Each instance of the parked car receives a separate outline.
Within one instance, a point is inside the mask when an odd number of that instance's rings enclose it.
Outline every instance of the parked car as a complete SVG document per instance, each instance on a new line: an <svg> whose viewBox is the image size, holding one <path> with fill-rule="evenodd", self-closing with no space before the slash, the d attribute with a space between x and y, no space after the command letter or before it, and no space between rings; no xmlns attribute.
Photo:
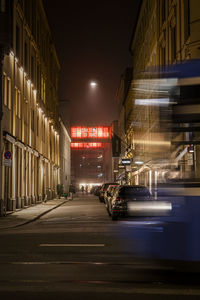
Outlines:
<svg viewBox="0 0 200 300"><path fill-rule="evenodd" d="M146 186L134 185L122 185L115 189L115 191L113 195L109 200L108 207L109 213L113 220L115 220L120 216L126 216L128 212L127 206L128 202L133 201L139 201L150 200L150 193L147 187Z"/></svg>
<svg viewBox="0 0 200 300"><path fill-rule="evenodd" d="M95 190L97 187L97 185L93 185L95 186L92 186L90 190L90 194L94 194Z"/></svg>
<svg viewBox="0 0 200 300"><path fill-rule="evenodd" d="M105 204L105 197L104 199L105 195L105 191L106 192L109 185L118 185L117 183L113 182L108 182L104 183L101 187L101 188L99 192L99 200L100 202L104 202Z"/></svg>
<svg viewBox="0 0 200 300"><path fill-rule="evenodd" d="M100 191L101 187L102 186L97 186L94 191L94 195L97 196L99 196Z"/></svg>
<svg viewBox="0 0 200 300"><path fill-rule="evenodd" d="M120 216L127 216L125 215L134 216L165 216L170 214L172 209L172 205L170 201L162 201L153 199L150 193L148 188L146 186L138 185L123 185L116 188L112 197L108 198L109 200L108 207L109 213L114 221Z"/></svg>

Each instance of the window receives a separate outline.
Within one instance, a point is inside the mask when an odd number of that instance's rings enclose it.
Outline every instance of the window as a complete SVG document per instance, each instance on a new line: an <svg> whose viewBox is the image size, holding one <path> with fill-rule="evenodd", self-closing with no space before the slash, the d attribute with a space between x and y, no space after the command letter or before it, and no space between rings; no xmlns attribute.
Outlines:
<svg viewBox="0 0 200 300"><path fill-rule="evenodd" d="M45 122L43 116L41 117L42 119L41 124L42 126L41 125L42 133L42 141L45 141Z"/></svg>
<svg viewBox="0 0 200 300"><path fill-rule="evenodd" d="M43 75L41 75L41 97L43 102L45 103L46 91L45 81Z"/></svg>
<svg viewBox="0 0 200 300"><path fill-rule="evenodd" d="M36 76L37 80L37 90L40 91L40 69L38 63L37 65L37 72Z"/></svg>
<svg viewBox="0 0 200 300"><path fill-rule="evenodd" d="M39 136L39 115L37 115L37 136Z"/></svg>
<svg viewBox="0 0 200 300"><path fill-rule="evenodd" d="M184 0L184 36L185 42L186 42L190 34L190 4L189 0Z"/></svg>
<svg viewBox="0 0 200 300"><path fill-rule="evenodd" d="M44 118L43 127L43 140L45 143L45 120Z"/></svg>
<svg viewBox="0 0 200 300"><path fill-rule="evenodd" d="M6 0L0 0L0 12L5 13L6 11Z"/></svg>
<svg viewBox="0 0 200 300"><path fill-rule="evenodd" d="M23 107L24 111L24 122L27 126L28 124L28 106L27 101L28 100L24 99L24 103Z"/></svg>
<svg viewBox="0 0 200 300"><path fill-rule="evenodd" d="M176 58L176 27L175 25L172 29L171 27L171 61L174 62Z"/></svg>
<svg viewBox="0 0 200 300"><path fill-rule="evenodd" d="M32 16L31 15L32 23L32 32L34 37L36 37L36 16L35 18L36 5L35 1L32 1L32 10L31 8Z"/></svg>
<svg viewBox="0 0 200 300"><path fill-rule="evenodd" d="M15 112L17 117L20 118L21 118L21 93L18 88L15 88Z"/></svg>
<svg viewBox="0 0 200 300"><path fill-rule="evenodd" d="M20 29L18 25L16 25L16 55L18 59L20 56Z"/></svg>
<svg viewBox="0 0 200 300"><path fill-rule="evenodd" d="M34 83L34 76L35 72L34 63L34 58L35 57L31 56L31 79Z"/></svg>
<svg viewBox="0 0 200 300"><path fill-rule="evenodd" d="M165 0L162 0L161 5L161 16L162 24L165 20L166 10L165 4Z"/></svg>
<svg viewBox="0 0 200 300"><path fill-rule="evenodd" d="M161 64L164 68L166 61L166 52L165 47L161 47Z"/></svg>
<svg viewBox="0 0 200 300"><path fill-rule="evenodd" d="M28 47L27 42L25 42L24 49L24 62L25 70L27 73L28 69Z"/></svg>
<svg viewBox="0 0 200 300"><path fill-rule="evenodd" d="M34 110L33 108L31 111L31 128L33 132L34 130L34 119L35 115Z"/></svg>
<svg viewBox="0 0 200 300"><path fill-rule="evenodd" d="M7 106L10 110L11 108L11 81L9 77L4 74L3 79L3 89L4 105Z"/></svg>

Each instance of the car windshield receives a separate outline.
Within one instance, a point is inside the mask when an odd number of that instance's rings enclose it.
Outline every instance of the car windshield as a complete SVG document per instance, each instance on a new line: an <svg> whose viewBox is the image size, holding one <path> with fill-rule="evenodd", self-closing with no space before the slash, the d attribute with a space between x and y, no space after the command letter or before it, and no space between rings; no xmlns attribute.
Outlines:
<svg viewBox="0 0 200 300"><path fill-rule="evenodd" d="M122 187L119 192L119 195L122 196L128 196L145 197L149 197L150 195L149 190L147 188L143 187L133 187L129 186L131 187Z"/></svg>

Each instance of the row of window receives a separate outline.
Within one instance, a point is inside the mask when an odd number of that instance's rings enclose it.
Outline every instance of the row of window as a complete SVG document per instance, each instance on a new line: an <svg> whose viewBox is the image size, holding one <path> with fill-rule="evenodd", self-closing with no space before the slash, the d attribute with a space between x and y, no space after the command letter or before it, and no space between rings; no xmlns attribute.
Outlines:
<svg viewBox="0 0 200 300"><path fill-rule="evenodd" d="M23 62L24 69L29 75L30 73L30 78L41 97L42 100L45 104L46 100L46 88L45 79L40 66L39 62L36 63L36 54L34 49L30 50L30 46L28 41L29 40L25 39L23 47L22 46L22 39L21 37L22 35L20 31L20 27L17 23L16 28L16 41L15 45L16 53L16 57L19 59L21 58L21 52L23 52L23 60L19 60L21 61ZM23 51L21 51L21 46L23 49Z"/></svg>
<svg viewBox="0 0 200 300"><path fill-rule="evenodd" d="M3 93L4 105L10 110L12 109L11 96L11 80L4 72L3 83ZM22 99L20 90L16 87L15 88L15 92L14 96L15 102L15 114L20 120L21 118L21 111ZM25 100L23 104L24 108L24 122L27 126L28 125L29 117L29 108L26 99L23 100ZM31 109L31 128L33 132L35 129L34 123L35 117L35 113L34 109ZM43 119L42 120L42 129L43 127L42 134L42 138L44 142L45 140L45 123ZM39 134L39 114L37 117L37 128L36 126L37 132L37 137Z"/></svg>
<svg viewBox="0 0 200 300"><path fill-rule="evenodd" d="M186 42L190 34L190 0L184 0L180 3L182 3L183 10L184 26L184 36ZM160 8L159 6L160 12L160 22L159 27L161 31L162 25L166 20L168 14L169 16L170 7L175 10L175 16L176 14L176 6L172 7L171 7L172 1L160 0ZM168 2L168 6L167 4Z"/></svg>

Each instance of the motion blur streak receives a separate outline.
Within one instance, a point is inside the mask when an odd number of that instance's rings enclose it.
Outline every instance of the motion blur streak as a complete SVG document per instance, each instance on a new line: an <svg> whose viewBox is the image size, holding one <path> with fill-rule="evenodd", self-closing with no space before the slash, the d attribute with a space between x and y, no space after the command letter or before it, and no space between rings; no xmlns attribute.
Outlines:
<svg viewBox="0 0 200 300"><path fill-rule="evenodd" d="M167 215L172 209L172 205L170 202L166 202L162 201L163 202L155 201L148 201L140 202L134 201L136 202L128 202L128 214L133 216L136 215L151 215L155 213L157 215L155 216L162 215Z"/></svg>

